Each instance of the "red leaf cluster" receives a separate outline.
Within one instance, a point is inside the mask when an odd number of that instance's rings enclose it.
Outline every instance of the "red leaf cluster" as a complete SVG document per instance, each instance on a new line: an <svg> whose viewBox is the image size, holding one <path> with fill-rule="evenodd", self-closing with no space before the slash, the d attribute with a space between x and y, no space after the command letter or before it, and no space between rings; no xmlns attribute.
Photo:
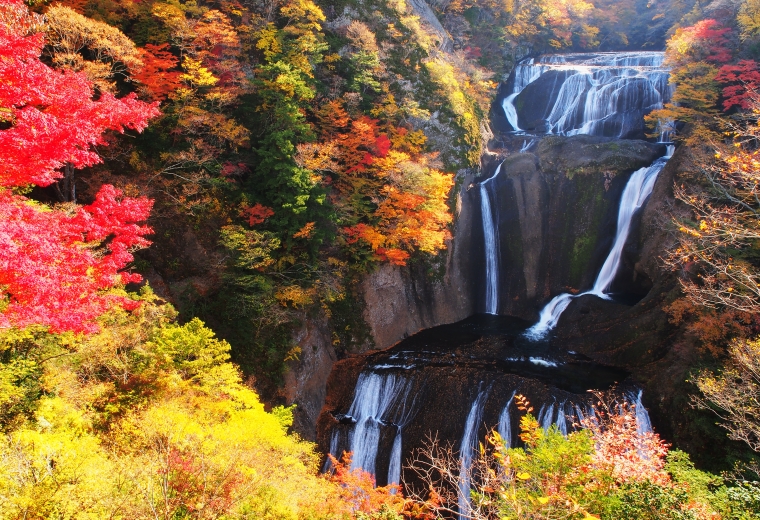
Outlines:
<svg viewBox="0 0 760 520"><path fill-rule="evenodd" d="M49 185L62 175L56 171L68 162L79 168L99 163L100 159L91 147L103 143L103 134L107 129L123 132L125 128L140 130L145 128L149 119L159 114L156 104L146 104L137 100L134 94L118 99L104 91L98 100L94 102L92 87L84 74L56 71L38 60L44 44L43 34L25 35L16 33L12 27L0 25L0 105L3 119L13 125L0 133L0 186ZM4 9L16 7L22 4L14 0L1 0L0 7Z"/></svg>
<svg viewBox="0 0 760 520"><path fill-rule="evenodd" d="M246 218L250 227L254 226L264 222L268 218L274 215L274 211L270 208L257 203L253 206L245 209L241 211L241 217Z"/></svg>
<svg viewBox="0 0 760 520"><path fill-rule="evenodd" d="M181 85L180 77L182 72L176 70L180 59L169 51L169 44L165 43L160 45L146 44L144 48L140 49L143 66L138 73L133 74L133 78L141 84L142 90L149 99L156 101L162 101L178 89Z"/></svg>
<svg viewBox="0 0 760 520"><path fill-rule="evenodd" d="M91 147L104 143L103 133L108 130L143 129L158 112L157 105L140 102L132 95L119 99L106 92L94 101L92 87L83 73L58 72L38 60L44 44L43 34L27 35L18 24L0 23L0 118L8 127L0 131L0 328L23 327L34 324L48 325L53 331L92 331L96 329L94 319L114 305L133 307L134 301L105 291L115 285L141 280L139 275L120 272L133 258L131 250L150 244L144 237L151 229L137 223L146 220L153 202L145 198L125 198L114 186L104 185L90 206L52 209L14 193L10 188L32 184L46 187L62 175L57 169L69 163L77 167L92 165L101 160ZM0 11L13 15L0 18L4 20L20 19L28 12L21 0L0 0Z"/></svg>
<svg viewBox="0 0 760 520"><path fill-rule="evenodd" d="M736 106L742 109L747 109L751 108L754 98L754 94L760 87L760 73L757 62L753 60L741 60L735 65L723 65L715 79L721 83L728 84L722 91L723 99L723 110L727 111Z"/></svg>

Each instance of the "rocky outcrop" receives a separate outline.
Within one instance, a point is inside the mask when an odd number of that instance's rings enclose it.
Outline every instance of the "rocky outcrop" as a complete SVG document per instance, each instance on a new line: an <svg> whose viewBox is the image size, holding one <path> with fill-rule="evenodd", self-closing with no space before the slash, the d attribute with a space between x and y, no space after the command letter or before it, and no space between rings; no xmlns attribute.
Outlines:
<svg viewBox="0 0 760 520"><path fill-rule="evenodd" d="M618 205L622 191L631 173L639 168L647 166L664 153L664 147L640 141L621 141L589 136L560 137L553 136L542 139L534 153L521 153L510 155L505 159L497 176L490 182L491 208L496 217L500 238L500 257L499 314L535 319L541 307L552 297L561 292L577 292L590 288L610 248L616 226ZM471 189L466 194L463 206L472 208L475 225L473 230L471 262L477 270L484 266L482 226L476 225L482 218L480 211L480 190ZM484 273L478 272L476 302L484 302Z"/></svg>
<svg viewBox="0 0 760 520"><path fill-rule="evenodd" d="M371 344L378 348L386 348L421 330L464 319L475 312L474 283L468 276L475 268L468 253L471 247L471 230L473 226L471 208L461 206L463 188L457 196L457 216L453 239L448 242L442 266L415 261L406 266L383 264L364 278L358 288L359 295L364 305L363 316L372 337ZM293 428L306 438L313 439L316 434L317 418L330 392L327 382L331 372L342 381L346 374L338 376L333 367L339 357L333 347L327 318L321 312L316 316L304 316L301 328L294 332L293 340L301 349L299 360L290 362L283 389L286 404L296 404ZM361 355L371 343L351 352L353 356ZM343 373L346 369L343 363L337 372ZM467 177L465 185L471 182L473 178Z"/></svg>
<svg viewBox="0 0 760 520"><path fill-rule="evenodd" d="M317 420L325 401L327 381L337 357L331 341L331 334L326 316L321 313L314 317L304 316L301 328L295 332L293 340L302 350L297 360L289 362L285 376L283 395L287 405L296 404L293 428L308 440L315 440Z"/></svg>
<svg viewBox="0 0 760 520"><path fill-rule="evenodd" d="M453 51L453 41L438 19L430 6L423 0L410 0L410 4L416 13L427 27L428 31L437 36L438 40L438 47L445 52L449 52Z"/></svg>
<svg viewBox="0 0 760 520"><path fill-rule="evenodd" d="M458 213L454 232L455 238L448 242L444 265L438 266L416 262L403 267L384 264L365 278L360 286L365 305L364 318L370 328L376 348L385 348L420 330L461 320L475 312L473 285L470 275L478 266L473 264L470 252L473 223L471 207L467 207ZM466 190L462 190L458 197L459 201Z"/></svg>

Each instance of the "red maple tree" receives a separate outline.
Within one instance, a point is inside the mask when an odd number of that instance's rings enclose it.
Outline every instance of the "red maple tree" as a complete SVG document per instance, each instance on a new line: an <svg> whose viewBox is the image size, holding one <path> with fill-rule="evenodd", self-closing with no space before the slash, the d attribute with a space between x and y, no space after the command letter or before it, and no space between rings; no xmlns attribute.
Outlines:
<svg viewBox="0 0 760 520"><path fill-rule="evenodd" d="M47 186L62 176L58 169L68 164L81 168L101 161L92 146L104 143L103 134L107 131L142 130L150 119L158 114L157 105L141 102L133 95L118 99L105 91L95 100L92 86L83 74L53 70L39 60L44 41L43 34L29 34L29 13L21 0L0 0L0 168L0 328L23 327L34 324L47 325L53 331L91 331L97 329L93 319L115 305L135 306L128 298L107 292L114 285L140 280L139 275L120 272L133 258L131 251L150 243L143 237L151 231L149 227L137 224L147 218L153 202L145 198L128 198L111 185L103 186L91 205L51 208L18 194L11 188L32 185Z"/></svg>
<svg viewBox="0 0 760 520"><path fill-rule="evenodd" d="M741 60L735 65L723 65L715 79L722 84L728 84L722 90L724 112L735 106L745 110L750 108L755 100L756 92L760 86L760 70L758 70L758 63L754 60Z"/></svg>

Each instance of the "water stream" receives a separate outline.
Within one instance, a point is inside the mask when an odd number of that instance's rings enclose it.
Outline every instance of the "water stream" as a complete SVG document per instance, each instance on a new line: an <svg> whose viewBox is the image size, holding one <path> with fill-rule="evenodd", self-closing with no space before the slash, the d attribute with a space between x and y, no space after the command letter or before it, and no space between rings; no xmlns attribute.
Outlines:
<svg viewBox="0 0 760 520"><path fill-rule="evenodd" d="M606 293L612 283L621 263L622 252L629 233L634 214L641 208L651 193L658 175L674 152L674 147L669 144L667 154L647 167L643 167L632 174L626 186L622 196L619 208L616 233L613 245L596 279L592 289L577 295L567 294L560 294L550 301L540 312L539 321L532 327L526 331L526 336L531 339L538 340L543 339L557 324L561 315L573 299L581 296L590 294L605 299L610 299Z"/></svg>
<svg viewBox="0 0 760 520"><path fill-rule="evenodd" d="M330 452L337 457L343 449L353 451L352 468L360 468L377 476L379 485L401 482L405 456L424 447L425 437L431 433L459 448L458 505L461 519L470 511L470 472L481 426L494 427L510 447L519 441L512 436L517 420L514 403L516 393L526 395L539 410L537 418L544 430L553 426L565 436L593 412L587 388L608 389L627 378L626 371L602 365L544 339L576 295L560 293L545 306L535 325L513 317L499 316L500 286L500 254L498 176L503 173L501 163L492 176L479 184L485 263L485 314L419 332L387 350L369 354L358 377L350 407L331 411L336 421L327 438ZM667 71L662 66L663 53L653 52L550 55L524 61L517 66L510 82L511 88L502 101L503 112L515 132L526 132L519 152L527 152L544 134L622 137L643 126L642 115L670 100L671 90ZM634 215L649 197L658 175L674 150L669 145L667 155L632 174L622 194L613 245L591 289L583 293L605 298L621 264L622 254ZM629 387L620 396L634 405L639 431L652 431L640 390ZM545 107L528 106L530 90L546 93ZM669 142L673 122L664 122L659 129L661 143ZM525 110L540 115L540 124L528 120ZM473 387L479 388L473 400Z"/></svg>
<svg viewBox="0 0 760 520"><path fill-rule="evenodd" d="M514 131L537 131L541 133L561 135L604 135L622 138L643 128L643 114L660 107L671 99L672 89L668 82L669 71L663 67L664 54L660 52L629 52L625 53L613 53L546 55L536 59L528 59L518 64L511 79L511 92L503 99L502 106L507 120ZM537 119L533 121L519 109L525 101L520 96L532 84L536 84L539 79L546 84L541 86L546 104L542 113L530 112Z"/></svg>

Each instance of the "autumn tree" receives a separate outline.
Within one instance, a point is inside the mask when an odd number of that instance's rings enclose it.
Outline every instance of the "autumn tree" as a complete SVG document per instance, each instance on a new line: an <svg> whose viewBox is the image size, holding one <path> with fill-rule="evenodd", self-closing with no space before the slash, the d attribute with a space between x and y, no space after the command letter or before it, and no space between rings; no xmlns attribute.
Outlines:
<svg viewBox="0 0 760 520"><path fill-rule="evenodd" d="M48 208L21 195L12 189L31 185L48 186L61 176L59 168L67 164L77 167L89 166L100 161L92 146L103 143L103 134L108 130L143 129L158 112L155 106L140 102L132 95L119 99L104 91L95 102L91 84L83 72L55 71L39 60L45 40L42 33L27 33L35 21L20 1L4 0L0 7L0 79L0 106L4 127L0 132L0 244L0 328L47 324L54 330L92 330L95 326L92 320L115 304L132 305L125 297L106 292L112 286L138 280L139 276L120 271L133 259L131 250L148 245L144 237L151 230L137 223L147 218L152 203L145 199L128 199L112 186L104 186L91 205Z"/></svg>
<svg viewBox="0 0 760 520"><path fill-rule="evenodd" d="M320 62L327 47L321 29L325 17L320 8L310 0L289 0L280 7L278 19L266 25L259 33L256 47L263 57L255 82L260 125L255 149L258 160L249 190L263 198L276 211L271 221L281 229L287 230L287 242L310 220L315 220L309 213L318 210L325 200L312 173L295 161L296 147L300 144L313 140L312 129L305 119L304 110L315 95L314 67Z"/></svg>
<svg viewBox="0 0 760 520"><path fill-rule="evenodd" d="M725 65L721 67L716 78L717 81L724 85L722 89L723 102L722 103L724 111L728 111L735 107L741 110L746 110L750 109L755 101L756 93L760 87L760 72L756 60L740 60L736 65Z"/></svg>
<svg viewBox="0 0 760 520"><path fill-rule="evenodd" d="M450 237L447 227L452 219L445 201L453 184L451 175L442 173L430 164L431 158L420 152L424 140L419 134L385 123L385 132L380 131L380 121L368 117L352 120L340 102L336 101L324 106L317 116L323 123L325 140L316 144L306 144L299 147L297 161L304 166L322 174L336 191L333 201L337 210L345 241L349 247L367 246L377 259L403 266L414 250L432 254L444 248L444 241Z"/></svg>
<svg viewBox="0 0 760 520"><path fill-rule="evenodd" d="M699 408L712 411L722 420L721 426L728 430L729 439L744 441L754 452L760 452L760 416L758 412L757 404L760 399L760 340L736 339L729 348L727 363L719 373L702 370L693 380L702 394L693 397L693 401Z"/></svg>
<svg viewBox="0 0 760 520"><path fill-rule="evenodd" d="M662 122L678 121L682 123L692 123L690 135L677 137L691 144L702 143L717 139L718 126L715 118L718 114L718 102L721 92L718 80L718 67L727 63L732 57L732 47L729 39L731 30L712 19L705 19L692 26L677 29L667 43L665 65L671 67L670 83L677 86L670 102L664 108L651 112L645 119L651 127L655 128Z"/></svg>
<svg viewBox="0 0 760 520"><path fill-rule="evenodd" d="M117 29L105 23L88 18L65 6L54 5L45 12L46 51L52 58L53 65L57 68L84 73L89 81L100 91L115 92L115 80L127 78L143 66L140 53L135 45L127 36Z"/></svg>

